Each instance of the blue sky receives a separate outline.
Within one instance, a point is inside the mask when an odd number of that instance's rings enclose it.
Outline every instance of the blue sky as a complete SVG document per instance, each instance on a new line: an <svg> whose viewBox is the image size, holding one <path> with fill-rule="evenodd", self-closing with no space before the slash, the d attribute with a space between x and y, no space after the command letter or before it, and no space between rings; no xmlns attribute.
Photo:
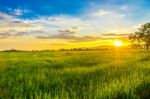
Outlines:
<svg viewBox="0 0 150 99"><path fill-rule="evenodd" d="M150 17L149 13L150 9L150 1L148 0L13 0L15 1L9 0L0 0L0 12L19 19L27 20L31 21L32 20L37 20L43 18L48 18L52 17L53 19L58 18L68 18L71 20L72 17L73 21L76 17L77 18L82 21L87 21L91 20L92 25L94 24L96 28L96 26L100 26L100 24L93 22L96 21L95 19L101 23L101 27L108 26L109 30L109 26L113 24L111 21L110 23L106 20L116 20L119 26L121 22L122 25L136 25L144 23L149 21ZM120 16L120 18L122 14L122 19L118 18L118 19L113 17L116 16ZM42 25L48 26L50 25L46 24L46 23ZM55 27L57 26L51 25L51 27ZM111 15L113 16L111 19ZM122 21L119 23L118 21ZM86 22L89 23L91 22ZM101 31L104 32L106 31Z"/></svg>
<svg viewBox="0 0 150 99"><path fill-rule="evenodd" d="M15 0L15 2L11 0L1 0L0 3L0 7L1 7L0 9L5 12L10 13L10 10L9 12L8 8L13 9L19 9L17 8L24 10L22 9L27 9L33 12L31 13L25 13L27 14L22 16L26 16L26 18L34 17L38 15L43 16L53 15L60 14L68 14L72 15L76 14L80 14L82 9L84 9L84 7L91 1L89 0L66 0L68 1L64 0ZM29 15L32 14L33 16Z"/></svg>
<svg viewBox="0 0 150 99"><path fill-rule="evenodd" d="M138 27L145 23L150 22L150 0L0 0L0 39L4 40L11 39L15 40L16 38L21 39L25 39L25 38L29 39L31 38L37 40L43 40L40 42L44 43L47 40L65 40L64 42L78 43L79 42L92 42L99 41L104 38L109 38L112 37L112 33L121 34L129 34L136 31ZM16 43L22 44L21 41L13 41ZM104 34L110 34L110 36L108 35L107 36ZM57 43L63 43L58 41L57 41Z"/></svg>
<svg viewBox="0 0 150 99"><path fill-rule="evenodd" d="M0 11L5 12L3 13L13 14L12 11L13 10L17 9L24 10L28 10L28 13L25 13L21 16L19 17L26 18L33 18L39 16L44 16L57 15L61 14L74 15L79 15L83 13L83 12L92 8L97 7L97 9L104 7L105 9L105 6L109 6L108 8L116 10L121 6L128 5L132 6L134 9L134 6L136 11L132 11L135 13L135 16L138 15L146 10L150 9L150 1L148 0L13 0L15 1L9 0L0 0ZM93 6L90 5L94 4L93 5ZM140 10L140 12L138 11L139 10Z"/></svg>

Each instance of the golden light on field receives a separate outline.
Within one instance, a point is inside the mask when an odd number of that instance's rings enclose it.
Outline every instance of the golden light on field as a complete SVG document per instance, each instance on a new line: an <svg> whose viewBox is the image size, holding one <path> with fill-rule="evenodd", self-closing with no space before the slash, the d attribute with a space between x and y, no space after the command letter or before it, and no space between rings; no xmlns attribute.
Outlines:
<svg viewBox="0 0 150 99"><path fill-rule="evenodd" d="M123 42L121 41L115 41L114 44L114 46L118 47L123 46Z"/></svg>

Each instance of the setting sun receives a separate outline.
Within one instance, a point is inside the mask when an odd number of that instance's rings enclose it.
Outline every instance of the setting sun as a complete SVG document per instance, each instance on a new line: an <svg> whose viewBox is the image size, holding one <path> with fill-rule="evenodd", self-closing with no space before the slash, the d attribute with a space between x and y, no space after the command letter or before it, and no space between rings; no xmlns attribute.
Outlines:
<svg viewBox="0 0 150 99"><path fill-rule="evenodd" d="M123 46L123 45L122 41L115 41L114 44L114 46L118 47Z"/></svg>

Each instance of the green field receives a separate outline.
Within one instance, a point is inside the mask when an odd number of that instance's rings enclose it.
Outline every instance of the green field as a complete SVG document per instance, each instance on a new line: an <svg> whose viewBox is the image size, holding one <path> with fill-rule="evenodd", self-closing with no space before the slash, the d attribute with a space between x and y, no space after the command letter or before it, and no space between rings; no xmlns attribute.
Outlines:
<svg viewBox="0 0 150 99"><path fill-rule="evenodd" d="M114 50L108 50L86 51L60 51L38 52L0 52L0 99L149 99L150 97L150 52L147 52L139 50L123 49L125 50L119 49Z"/></svg>

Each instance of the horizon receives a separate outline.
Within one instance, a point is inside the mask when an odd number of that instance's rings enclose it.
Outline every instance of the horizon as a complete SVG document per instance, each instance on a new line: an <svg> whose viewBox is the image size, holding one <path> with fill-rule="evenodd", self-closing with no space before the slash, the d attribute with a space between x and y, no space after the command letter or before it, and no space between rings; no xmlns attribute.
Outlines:
<svg viewBox="0 0 150 99"><path fill-rule="evenodd" d="M12 49L12 48L16 49L25 50L35 50L58 49L65 48L63 49L80 48L87 47L87 48L100 46L104 45L109 46L113 46L115 41L117 40L123 43L123 46L127 46L130 45L130 41L128 39L128 35L137 31L140 26L145 23L150 22L150 13L149 15L150 8L149 3L150 5L150 0L91 0L70 0L66 2L65 0L44 0L46 1L39 0L35 2L34 0L17 0L14 2L11 0L1 0L0 3L0 50Z"/></svg>
<svg viewBox="0 0 150 99"><path fill-rule="evenodd" d="M65 50L63 51L67 50L65 51L79 50L79 51L82 50L80 51L84 50L82 51L87 50L105 50L103 49L107 50L118 49L123 49L121 48L126 49L127 48L128 49L132 49L132 45L119 46L109 45L99 45L101 46L89 47L76 47L72 48L74 47L70 48L65 48L51 49L19 49L13 48L0 50L0 52L1 52L5 51L3 52L7 51L5 52L9 51L7 52L11 51L9 52L13 51L11 52L15 51L13 52L17 51L15 52L22 51L30 51L28 52L33 51L61 51ZM141 46L141 48L145 49L144 48L144 47Z"/></svg>

